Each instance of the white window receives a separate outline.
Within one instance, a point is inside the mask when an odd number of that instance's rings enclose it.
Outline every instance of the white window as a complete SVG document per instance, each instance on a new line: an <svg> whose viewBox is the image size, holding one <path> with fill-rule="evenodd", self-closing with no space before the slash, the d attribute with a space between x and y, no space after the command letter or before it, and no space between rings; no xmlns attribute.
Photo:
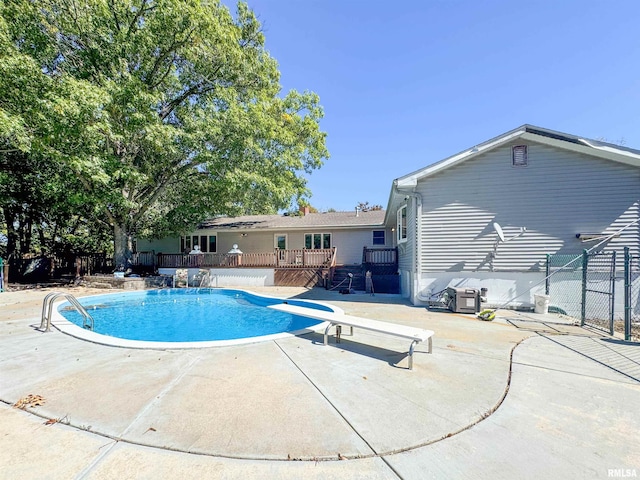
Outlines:
<svg viewBox="0 0 640 480"><path fill-rule="evenodd" d="M403 205L397 212L397 239L398 243L407 242L407 206Z"/></svg>
<svg viewBox="0 0 640 480"><path fill-rule="evenodd" d="M523 166L527 166L528 164L527 149L527 145L521 145L517 146L512 146L512 165L518 167Z"/></svg>
<svg viewBox="0 0 640 480"><path fill-rule="evenodd" d="M217 253L217 235L213 234L214 235L204 235L182 236L180 239L180 251L184 253L189 253L197 244L202 252Z"/></svg>
<svg viewBox="0 0 640 480"><path fill-rule="evenodd" d="M331 249L331 233L305 233L305 241L304 248L309 249Z"/></svg>
<svg viewBox="0 0 640 480"><path fill-rule="evenodd" d="M373 233L372 244L375 245L385 245L385 231L383 230L374 230Z"/></svg>
<svg viewBox="0 0 640 480"><path fill-rule="evenodd" d="M274 237L274 248L281 250L286 250L287 248L287 234L275 234Z"/></svg>

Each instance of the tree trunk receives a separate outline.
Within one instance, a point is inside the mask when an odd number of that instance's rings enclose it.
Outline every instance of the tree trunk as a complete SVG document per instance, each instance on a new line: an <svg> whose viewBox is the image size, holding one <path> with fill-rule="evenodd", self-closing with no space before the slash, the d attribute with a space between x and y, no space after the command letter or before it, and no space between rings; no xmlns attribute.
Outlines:
<svg viewBox="0 0 640 480"><path fill-rule="evenodd" d="M132 249L132 237L125 225L114 225L114 266L117 271L125 271L131 267Z"/></svg>
<svg viewBox="0 0 640 480"><path fill-rule="evenodd" d="M15 228L16 217L14 210L9 208L4 208L3 212L6 224L7 232L7 258L11 258L18 253L18 233Z"/></svg>
<svg viewBox="0 0 640 480"><path fill-rule="evenodd" d="M32 234L32 222L31 213L28 209L22 217L21 234L21 245L20 249L23 256L31 252Z"/></svg>

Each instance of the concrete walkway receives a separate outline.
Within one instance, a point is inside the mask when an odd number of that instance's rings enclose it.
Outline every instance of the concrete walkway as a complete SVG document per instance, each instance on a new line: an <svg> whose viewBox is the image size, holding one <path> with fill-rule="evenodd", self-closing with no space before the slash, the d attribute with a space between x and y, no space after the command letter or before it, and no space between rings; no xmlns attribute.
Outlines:
<svg viewBox="0 0 640 480"><path fill-rule="evenodd" d="M247 345L191 350L134 350L91 344L57 332L43 333L36 331L45 290L1 293L0 304L0 478L190 478L373 478L377 479L472 478L605 478L640 475L640 415L640 347L585 330L556 317L503 311L494 322L480 322L474 316L432 312L411 306L397 296L360 294L343 296L321 289L259 289L273 296L321 299L340 307L348 314L427 328L435 331L433 354L426 354L426 345L417 346L413 371L406 370L408 342L388 336L360 331L336 344L323 348L321 333ZM30 394L42 396L43 404L20 410L11 406ZM96 290L69 289L78 297Z"/></svg>

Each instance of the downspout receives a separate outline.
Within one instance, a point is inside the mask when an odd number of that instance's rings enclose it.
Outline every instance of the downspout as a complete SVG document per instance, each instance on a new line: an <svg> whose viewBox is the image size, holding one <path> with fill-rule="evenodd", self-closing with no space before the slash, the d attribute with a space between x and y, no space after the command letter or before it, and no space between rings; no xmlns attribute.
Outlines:
<svg viewBox="0 0 640 480"><path fill-rule="evenodd" d="M408 196L412 198L416 219L416 234L415 234L412 264L412 282L410 298L411 303L415 305L419 299L421 269L421 253L420 249L422 237L422 213L423 199L420 193L415 191L417 184L409 190L404 190L399 188L396 182L394 182L394 190L400 195Z"/></svg>

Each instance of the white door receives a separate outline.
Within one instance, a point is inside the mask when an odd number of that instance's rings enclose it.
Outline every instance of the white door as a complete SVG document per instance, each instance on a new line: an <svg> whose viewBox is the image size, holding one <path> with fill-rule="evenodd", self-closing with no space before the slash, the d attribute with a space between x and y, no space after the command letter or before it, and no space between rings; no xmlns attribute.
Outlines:
<svg viewBox="0 0 640 480"><path fill-rule="evenodd" d="M274 248L278 250L278 263L286 263L287 238L287 234L274 234Z"/></svg>

